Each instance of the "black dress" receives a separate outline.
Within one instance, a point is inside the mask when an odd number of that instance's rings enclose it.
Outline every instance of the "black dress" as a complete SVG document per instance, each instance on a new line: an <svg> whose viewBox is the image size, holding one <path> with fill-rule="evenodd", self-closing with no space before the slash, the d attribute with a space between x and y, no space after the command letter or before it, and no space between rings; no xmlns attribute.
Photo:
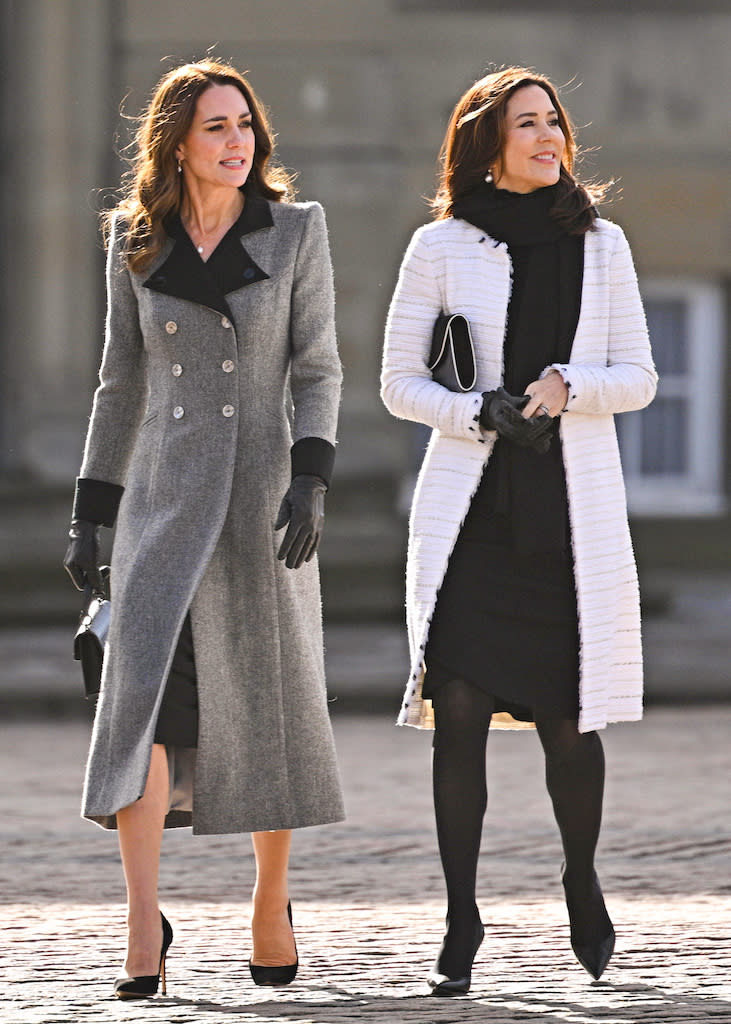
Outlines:
<svg viewBox="0 0 731 1024"><path fill-rule="evenodd" d="M464 679L494 697L496 711L508 711L516 720L533 721L537 713L576 718L579 712L579 637L571 539L561 444L556 420L548 453L541 454L498 437L451 556L439 594L425 654L426 672L422 696L429 698L449 679ZM579 314L583 263L583 236L566 236L548 215L555 200L555 186L522 196L485 185L454 211L498 240L507 242L513 266L513 283L505 342L505 388L518 396L551 363L568 361Z"/></svg>

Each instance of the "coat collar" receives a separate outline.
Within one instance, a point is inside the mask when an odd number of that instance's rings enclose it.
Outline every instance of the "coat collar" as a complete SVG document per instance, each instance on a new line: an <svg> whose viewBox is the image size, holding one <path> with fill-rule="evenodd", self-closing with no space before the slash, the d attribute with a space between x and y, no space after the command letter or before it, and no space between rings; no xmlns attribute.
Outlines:
<svg viewBox="0 0 731 1024"><path fill-rule="evenodd" d="M269 278L247 252L241 240L247 234L272 227L273 221L269 203L258 195L248 194L240 216L221 241L207 262L201 260L177 213L165 219L164 226L172 241L172 247L163 263L144 281L143 286L156 292L204 305L231 317L231 312L225 296L241 288Z"/></svg>

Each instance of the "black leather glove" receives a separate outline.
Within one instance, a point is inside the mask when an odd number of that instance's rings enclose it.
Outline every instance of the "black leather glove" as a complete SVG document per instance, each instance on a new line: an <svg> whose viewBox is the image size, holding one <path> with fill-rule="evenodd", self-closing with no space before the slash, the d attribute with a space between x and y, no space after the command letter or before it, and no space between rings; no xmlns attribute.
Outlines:
<svg viewBox="0 0 731 1024"><path fill-rule="evenodd" d="M523 417L521 411L530 400L529 395L514 396L500 386L497 390L483 393L483 403L480 415L480 423L486 429L495 430L500 435L516 444L532 448L541 454L547 452L550 446L550 433L553 423L552 418L545 414L527 419Z"/></svg>
<svg viewBox="0 0 731 1024"><path fill-rule="evenodd" d="M287 525L287 530L280 546L277 556L279 560L285 560L288 568L298 568L313 557L318 547L324 521L324 498L327 488L323 480L319 477L307 474L300 474L294 477L281 503L275 526L276 531Z"/></svg>
<svg viewBox="0 0 731 1024"><path fill-rule="evenodd" d="M103 590L101 577L99 571L99 524L86 520L77 519L72 521L69 533L70 542L65 555L63 563L77 589L82 591L87 586L91 587L94 592Z"/></svg>

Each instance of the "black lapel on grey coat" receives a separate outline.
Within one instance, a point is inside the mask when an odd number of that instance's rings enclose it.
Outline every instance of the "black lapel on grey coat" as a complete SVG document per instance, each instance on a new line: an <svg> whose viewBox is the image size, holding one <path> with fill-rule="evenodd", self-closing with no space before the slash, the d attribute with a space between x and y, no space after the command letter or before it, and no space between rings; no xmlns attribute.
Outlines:
<svg viewBox="0 0 731 1024"><path fill-rule="evenodd" d="M173 247L165 260L144 283L144 287L157 292L200 304L215 309L230 317L230 310L225 299L226 295L241 288L269 278L268 274L260 268L246 250L241 240L246 234L274 226L268 202L257 195L248 195L241 215L220 243L207 262L202 261L177 214L165 221L165 229L174 241Z"/></svg>

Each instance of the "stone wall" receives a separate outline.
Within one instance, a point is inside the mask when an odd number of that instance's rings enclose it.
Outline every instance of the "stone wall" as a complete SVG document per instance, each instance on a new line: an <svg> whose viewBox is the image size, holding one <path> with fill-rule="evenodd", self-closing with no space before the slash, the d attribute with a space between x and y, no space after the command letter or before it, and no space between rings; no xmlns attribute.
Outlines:
<svg viewBox="0 0 731 1024"><path fill-rule="evenodd" d="M400 2L385 0L213 0L188 6L169 0L5 0L2 6L4 76L2 81L3 163L2 299L0 409L0 491L34 512L41 535L44 522L60 528L78 462L100 350L103 316L103 259L93 211L101 204L97 190L116 186L122 165L114 153L127 138L119 107L136 114L160 74L175 62L205 55L208 48L244 69L270 109L283 162L299 171L300 196L322 200L328 213L336 272L338 325L346 377L338 468L340 525L332 528L352 554L355 535L402 554L402 524L393 510L398 483L413 459L413 428L391 420L379 404L378 379L383 323L401 256L412 230L429 218L424 196L433 191L437 151L455 98L491 64L521 63L538 68L557 82L578 126L589 175L619 179L622 198L608 213L627 229L641 274L688 275L715 282L731 278L728 96L731 91L731 13L727 5L687 3L635 4L631 10L567 2L543 12L542 5ZM59 498L48 517L34 500L38 485ZM720 544L728 540L728 520L715 524ZM12 547L11 520L6 516L0 534Z"/></svg>

